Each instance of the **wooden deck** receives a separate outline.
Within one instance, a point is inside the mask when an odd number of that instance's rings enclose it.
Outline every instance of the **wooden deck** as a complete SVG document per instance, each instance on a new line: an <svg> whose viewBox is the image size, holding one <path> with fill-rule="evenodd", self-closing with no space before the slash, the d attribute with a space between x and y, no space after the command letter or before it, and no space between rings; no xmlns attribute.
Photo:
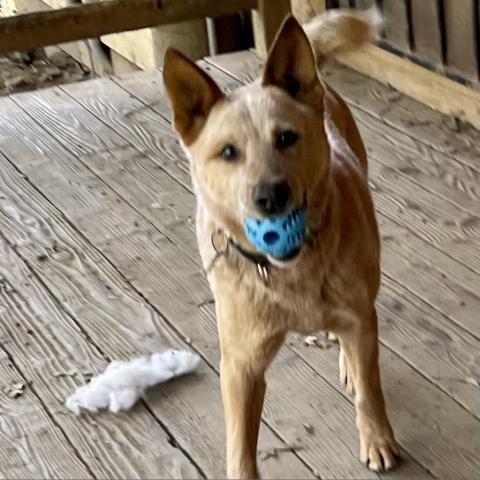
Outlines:
<svg viewBox="0 0 480 480"><path fill-rule="evenodd" d="M187 165L171 127L159 71L115 77L0 98L0 478L221 478L224 474L224 435L218 373L219 359L213 301L199 263L192 219L194 205ZM371 156L371 180L383 241L383 284L379 301L382 375L390 416L405 454L401 468L386 476L367 471L357 460L358 443L351 400L338 385L337 346L309 347L293 335L271 368L260 442L260 467L265 478L435 479L480 478L480 133L434 112L395 91L344 68L331 67L326 79L350 102ZM199 373L176 380L151 392L146 400L129 413L73 416L63 408L64 398L90 375L100 372L110 359L124 359L172 347L190 346L204 358ZM201 63L227 91L254 77L260 62L249 52L208 59ZM18 383L26 385L20 397L7 396L8 387ZM276 456L270 453L274 447L283 447Z"/></svg>

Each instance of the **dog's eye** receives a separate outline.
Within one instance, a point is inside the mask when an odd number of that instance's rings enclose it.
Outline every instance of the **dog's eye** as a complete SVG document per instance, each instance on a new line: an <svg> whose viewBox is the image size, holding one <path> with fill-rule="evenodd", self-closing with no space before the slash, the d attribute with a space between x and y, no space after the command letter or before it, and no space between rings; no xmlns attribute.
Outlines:
<svg viewBox="0 0 480 480"><path fill-rule="evenodd" d="M298 134L291 130L287 130L281 132L277 134L275 143L277 148L282 149L286 148L296 143L298 139Z"/></svg>
<svg viewBox="0 0 480 480"><path fill-rule="evenodd" d="M236 160L238 156L238 152L235 146L231 144L226 144L228 145L224 146L220 153L220 155L224 160L228 161L232 161Z"/></svg>

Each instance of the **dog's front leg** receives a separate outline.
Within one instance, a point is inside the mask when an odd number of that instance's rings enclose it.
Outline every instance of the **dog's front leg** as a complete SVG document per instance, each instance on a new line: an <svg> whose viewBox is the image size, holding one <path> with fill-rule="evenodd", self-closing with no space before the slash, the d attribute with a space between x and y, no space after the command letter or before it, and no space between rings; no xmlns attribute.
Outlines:
<svg viewBox="0 0 480 480"><path fill-rule="evenodd" d="M284 332L273 332L268 328L264 318L259 318L257 311L248 299L239 294L230 293L224 296L217 296L217 316L221 353L221 386L226 428L227 464L227 474L229 479L247 479L258 478L256 455L258 437L266 385L265 380L265 372L284 340Z"/></svg>
<svg viewBox="0 0 480 480"><path fill-rule="evenodd" d="M244 362L232 358L228 355L222 355L221 366L221 386L225 417L227 446L227 476L231 479L253 479L258 477L256 458L257 442L266 386L263 371L252 371L251 367Z"/></svg>
<svg viewBox="0 0 480 480"><path fill-rule="evenodd" d="M360 436L360 459L373 470L387 470L393 467L396 462L395 456L399 454L399 448L394 438L393 432L389 421L386 412L383 394L381 386L378 359L378 339L376 310L362 324L355 324L343 332L339 333L340 344L346 356L346 368L348 368L348 375L352 377L355 390L355 400L357 423Z"/></svg>

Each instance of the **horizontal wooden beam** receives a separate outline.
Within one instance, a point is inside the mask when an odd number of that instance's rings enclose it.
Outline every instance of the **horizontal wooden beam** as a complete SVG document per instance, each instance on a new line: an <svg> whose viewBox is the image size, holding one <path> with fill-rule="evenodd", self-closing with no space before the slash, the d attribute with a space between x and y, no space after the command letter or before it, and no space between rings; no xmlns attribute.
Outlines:
<svg viewBox="0 0 480 480"><path fill-rule="evenodd" d="M343 54L339 56L338 60L351 68L389 85L440 112L457 116L480 129L480 92L449 79L441 75L373 45L368 45L361 50Z"/></svg>
<svg viewBox="0 0 480 480"><path fill-rule="evenodd" d="M12 51L25 51L40 47L90 38L96 38L106 34L134 30L206 17L215 17L257 8L257 0L109 0L48 11L36 12L0 19L0 54Z"/></svg>

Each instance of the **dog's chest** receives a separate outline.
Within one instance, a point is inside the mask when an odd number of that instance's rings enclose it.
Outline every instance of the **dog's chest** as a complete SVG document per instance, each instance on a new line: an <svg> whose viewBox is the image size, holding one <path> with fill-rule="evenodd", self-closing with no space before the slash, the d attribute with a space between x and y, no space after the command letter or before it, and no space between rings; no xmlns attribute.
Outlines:
<svg viewBox="0 0 480 480"><path fill-rule="evenodd" d="M272 322L281 325L287 330L291 330L303 333L309 333L328 328L333 314L345 308L340 295L336 292L337 288L341 290L340 280L318 268L314 273L307 271L302 275L290 277L280 269L269 273L269 278L267 284L260 278L245 278L246 290L246 296L249 300L257 303L255 310L264 312L268 322Z"/></svg>

